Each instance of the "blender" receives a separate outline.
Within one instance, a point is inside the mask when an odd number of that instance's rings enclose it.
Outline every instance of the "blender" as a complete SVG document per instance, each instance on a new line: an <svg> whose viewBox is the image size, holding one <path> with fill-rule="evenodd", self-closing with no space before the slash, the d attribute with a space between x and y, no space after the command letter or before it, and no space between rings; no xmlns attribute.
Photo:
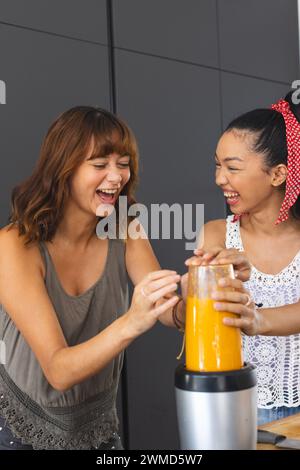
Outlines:
<svg viewBox="0 0 300 470"><path fill-rule="evenodd" d="M185 364L180 364L175 371L175 393L180 442L181 449L194 450L202 449L206 450L255 449L257 438L257 390L255 368L252 364L243 364L241 334L240 329L224 325L222 321L224 317L237 316L231 313L216 311L213 306L214 302L211 297L211 292L223 289L217 284L220 278L229 277L234 278L233 265L225 265L189 266L185 335Z"/></svg>

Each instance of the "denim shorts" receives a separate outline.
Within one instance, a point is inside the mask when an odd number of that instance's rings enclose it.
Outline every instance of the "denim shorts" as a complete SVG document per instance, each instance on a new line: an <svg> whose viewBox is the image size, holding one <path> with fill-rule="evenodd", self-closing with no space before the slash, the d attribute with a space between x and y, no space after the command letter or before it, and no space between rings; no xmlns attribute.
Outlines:
<svg viewBox="0 0 300 470"><path fill-rule="evenodd" d="M23 444L20 439L15 437L12 433L8 426L5 424L5 420L0 416L0 450L33 450L32 446L28 444ZM96 447L91 447L90 451L94 449L105 450L123 450L121 439L116 432L113 437L106 443L102 443Z"/></svg>
<svg viewBox="0 0 300 470"><path fill-rule="evenodd" d="M31 445L23 444L22 445L21 439L14 437L9 428L6 424L5 426L5 421L0 415L0 450L31 450L33 449Z"/></svg>
<svg viewBox="0 0 300 470"><path fill-rule="evenodd" d="M284 418L297 413L300 413L300 406L294 407L290 407L283 406L279 407L276 407L269 409L258 408L258 416L257 414L258 422L258 426L262 425L262 424Z"/></svg>

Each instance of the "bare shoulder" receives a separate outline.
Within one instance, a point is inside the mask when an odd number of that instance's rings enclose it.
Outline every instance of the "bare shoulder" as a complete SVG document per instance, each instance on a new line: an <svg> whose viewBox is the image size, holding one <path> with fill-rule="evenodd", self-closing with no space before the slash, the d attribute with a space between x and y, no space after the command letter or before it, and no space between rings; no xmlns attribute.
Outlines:
<svg viewBox="0 0 300 470"><path fill-rule="evenodd" d="M199 247L207 249L217 246L225 246L226 234L226 219L217 219L208 222L204 225L199 242Z"/></svg>
<svg viewBox="0 0 300 470"><path fill-rule="evenodd" d="M1 260L7 259L8 261L11 256L14 260L19 259L21 263L30 263L30 264L38 267L43 278L45 274L45 268L38 245L36 243L25 246L24 237L25 236L19 235L17 228L10 224L0 229L0 256Z"/></svg>
<svg viewBox="0 0 300 470"><path fill-rule="evenodd" d="M204 226L206 230L215 230L222 231L224 234L226 230L226 219L215 219L217 220L212 220L206 223Z"/></svg>

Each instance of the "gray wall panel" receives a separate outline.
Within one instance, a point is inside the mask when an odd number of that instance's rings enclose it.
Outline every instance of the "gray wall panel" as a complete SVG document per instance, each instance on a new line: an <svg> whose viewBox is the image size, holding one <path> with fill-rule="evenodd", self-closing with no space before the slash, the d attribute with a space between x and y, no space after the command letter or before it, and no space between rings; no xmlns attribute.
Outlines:
<svg viewBox="0 0 300 470"><path fill-rule="evenodd" d="M214 155L215 145L220 132L219 81L218 72L200 67L123 51L116 51L117 101L118 113L129 122L136 135L139 144L142 168L138 201L146 203L150 211L150 203L205 203L206 219L225 216L223 197L214 184ZM176 355L180 348L180 337L176 331L158 326L137 341L129 348L128 363L129 409L131 448L154 449L169 449L178 446L173 388L173 376L176 365ZM163 268L175 268L181 273L185 273L184 260L192 254L185 250L184 240L151 240Z"/></svg>
<svg viewBox="0 0 300 470"><path fill-rule="evenodd" d="M79 0L0 0L0 21L44 31L60 34L86 40L95 41L103 44L107 44L107 29L106 6L106 0L87 0L83 1Z"/></svg>
<svg viewBox="0 0 300 470"><path fill-rule="evenodd" d="M252 76L265 78L289 83L298 78L299 65L298 50L297 0L218 0L218 4L220 35L221 68L227 71L234 71Z"/></svg>
<svg viewBox="0 0 300 470"><path fill-rule="evenodd" d="M284 98L290 88L289 85L280 84L272 82L223 72L221 76L222 80L223 124L225 128L233 118L243 113L259 107L268 107L279 99Z"/></svg>
<svg viewBox="0 0 300 470"><path fill-rule="evenodd" d="M180 0L125 0L113 0L114 26L114 38L116 46L129 49L211 66L218 66L216 0L189 0L188 2Z"/></svg>
<svg viewBox="0 0 300 470"><path fill-rule="evenodd" d="M5 224L9 208L9 199L12 187L23 178L31 173L33 166L38 157L40 147L43 136L54 118L60 113L70 107L81 104L95 104L109 108L109 98L107 48L102 46L38 33L13 27L5 26L0 24L0 43L10 46L2 49L1 60L1 79L6 81L7 89L7 104L0 106L1 139L0 144L1 158L0 163L1 185L1 198L0 217L1 225Z"/></svg>

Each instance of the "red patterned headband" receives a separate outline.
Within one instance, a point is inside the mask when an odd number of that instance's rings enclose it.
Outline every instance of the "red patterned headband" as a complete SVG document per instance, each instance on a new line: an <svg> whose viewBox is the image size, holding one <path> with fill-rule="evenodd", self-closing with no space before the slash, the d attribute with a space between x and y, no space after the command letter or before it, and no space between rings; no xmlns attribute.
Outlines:
<svg viewBox="0 0 300 470"><path fill-rule="evenodd" d="M275 110L282 114L285 122L288 158L287 162L288 170L286 184L285 196L282 204L276 224L278 224L288 219L290 209L296 201L300 193L300 124L291 110L288 102L282 99L281 99L276 103L271 105L271 109Z"/></svg>

